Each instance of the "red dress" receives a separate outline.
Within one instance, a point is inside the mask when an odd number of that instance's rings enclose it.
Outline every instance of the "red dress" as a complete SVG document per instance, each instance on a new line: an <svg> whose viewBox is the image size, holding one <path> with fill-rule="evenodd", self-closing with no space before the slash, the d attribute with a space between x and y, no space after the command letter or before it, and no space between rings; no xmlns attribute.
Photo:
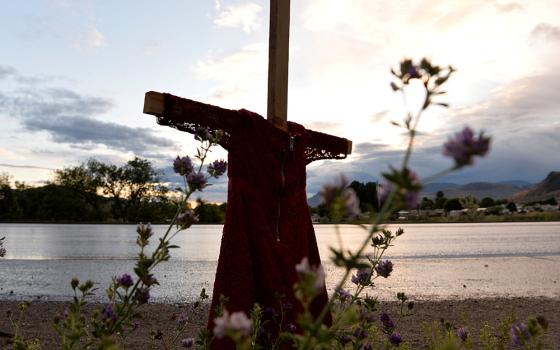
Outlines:
<svg viewBox="0 0 560 350"><path fill-rule="evenodd" d="M220 144L228 151L228 191L227 208L219 258L213 292L213 297L208 326L212 330L215 309L221 293L229 299L226 308L230 313L241 310L248 315L255 302L266 308L280 309L279 293L284 295L283 303L291 304L293 309L284 316L283 329L290 323L294 323L301 306L294 297L293 286L298 279L295 267L304 257L308 257L310 265L321 265L319 253L307 203L306 186L306 165L315 160L331 158L339 159L347 157L347 139L309 130L298 124L288 121L288 132L279 129L258 114L245 110L230 110L165 94L165 115L158 117L158 123L193 133L201 126L226 132ZM324 287L322 293L312 304L313 312L318 313L329 299ZM217 342L213 348L230 348L226 342Z"/></svg>

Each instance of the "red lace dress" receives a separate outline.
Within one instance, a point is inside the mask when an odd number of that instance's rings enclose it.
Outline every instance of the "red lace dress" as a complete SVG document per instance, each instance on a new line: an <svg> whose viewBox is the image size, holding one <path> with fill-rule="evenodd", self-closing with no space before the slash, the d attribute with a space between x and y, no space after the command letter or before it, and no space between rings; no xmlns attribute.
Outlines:
<svg viewBox="0 0 560 350"><path fill-rule="evenodd" d="M229 299L226 307L229 313L242 310L248 315L255 302L266 308L280 309L279 295L283 295L282 303L293 305L291 310L284 315L283 327L294 322L301 307L294 296L293 286L298 279L295 267L304 257L308 257L310 265L321 265L315 236L307 204L306 187L306 165L315 160L346 158L348 140L307 129L296 123L288 122L288 132L279 129L258 114L245 110L229 110L165 94L165 115L158 116L158 123L192 133L201 126L226 132L220 144L228 151L228 192L227 209L209 319L209 330L213 328L214 311L221 293ZM327 302L326 288L313 304L311 309L317 314ZM213 348L231 348L227 342L216 342Z"/></svg>

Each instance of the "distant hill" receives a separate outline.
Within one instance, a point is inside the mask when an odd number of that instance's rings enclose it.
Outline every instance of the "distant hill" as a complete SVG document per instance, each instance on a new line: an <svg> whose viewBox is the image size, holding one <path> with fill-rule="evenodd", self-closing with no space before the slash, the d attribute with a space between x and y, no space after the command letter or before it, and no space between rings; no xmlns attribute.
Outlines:
<svg viewBox="0 0 560 350"><path fill-rule="evenodd" d="M487 182L475 182L462 185L450 183L427 184L424 188L422 196L433 198L438 191L442 191L447 198L459 198L467 196L472 196L480 200L485 197L490 197L496 199L503 199L508 198L515 194L527 189L530 184L523 181L514 180L510 181L497 183Z"/></svg>
<svg viewBox="0 0 560 350"><path fill-rule="evenodd" d="M446 182L439 182L429 183L424 186L421 197L435 198L437 191L442 191L447 198L459 198L469 196L473 196L479 200L486 197L490 197L494 199L511 199L518 202L522 198L528 197L522 201L526 202L549 199L554 196L560 201L560 172L551 172L544 181L536 185L522 180L513 180L497 182L474 182L466 184L461 184ZM308 198L308 205L311 207L317 207L321 203L322 199L319 193Z"/></svg>
<svg viewBox="0 0 560 350"><path fill-rule="evenodd" d="M560 201L560 171L551 171L548 175L544 180L528 189L519 192L512 195L512 200L519 202L524 203L547 200L552 197L556 198L557 201Z"/></svg>
<svg viewBox="0 0 560 350"><path fill-rule="evenodd" d="M307 200L308 206L314 208L318 206L322 203L322 198L320 194L321 193L317 193L311 197L310 196Z"/></svg>

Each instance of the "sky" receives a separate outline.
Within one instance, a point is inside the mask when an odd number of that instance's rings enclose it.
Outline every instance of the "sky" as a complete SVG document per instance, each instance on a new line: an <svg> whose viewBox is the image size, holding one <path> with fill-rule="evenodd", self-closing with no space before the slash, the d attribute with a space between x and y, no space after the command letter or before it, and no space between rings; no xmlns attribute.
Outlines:
<svg viewBox="0 0 560 350"><path fill-rule="evenodd" d="M435 64L452 65L458 70L447 86L450 109L434 108L422 118L411 166L423 178L450 166L452 161L442 156L442 143L466 125L492 136L492 152L473 166L438 180L458 183L519 180L538 183L552 170L560 170L560 2L556 0L509 1L485 0L454 1L448 0L296 0L291 6L288 118L307 127L353 140L353 154L344 160L314 162L308 168L308 194L313 194L343 172L350 180L379 181L380 173L401 162L407 138L403 130L391 125L391 120L401 120L405 112L401 96L390 90L390 69L406 56L417 60L428 56ZM0 18L0 172L36 186L52 180L53 170L80 164L91 157L120 165L136 156L149 159L156 167L168 173L174 156L194 153L196 144L192 136L157 124L154 117L142 114L144 94L151 89L234 109L245 108L266 116L269 1L223 0L101 1L31 0L5 2ZM208 200L225 201L226 182L224 178L206 191ZM409 110L414 110L418 87L407 89ZM211 153L211 160L228 157L222 148Z"/></svg>

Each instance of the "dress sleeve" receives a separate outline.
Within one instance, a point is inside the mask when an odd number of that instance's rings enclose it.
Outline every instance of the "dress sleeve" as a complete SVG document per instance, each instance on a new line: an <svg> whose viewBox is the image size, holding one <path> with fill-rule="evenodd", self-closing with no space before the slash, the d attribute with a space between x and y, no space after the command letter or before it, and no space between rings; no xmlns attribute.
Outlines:
<svg viewBox="0 0 560 350"><path fill-rule="evenodd" d="M211 132L221 130L225 133L219 144L227 149L231 136L243 129L248 120L244 114L252 113L244 110L231 110L179 97L166 93L164 96L165 113L156 117L158 124L172 127L185 132L196 133L199 128L207 128Z"/></svg>
<svg viewBox="0 0 560 350"><path fill-rule="evenodd" d="M348 153L348 140L344 138L338 137L315 131L307 130L308 134L308 140L305 155L306 163L308 164L315 160L326 159L345 159Z"/></svg>

